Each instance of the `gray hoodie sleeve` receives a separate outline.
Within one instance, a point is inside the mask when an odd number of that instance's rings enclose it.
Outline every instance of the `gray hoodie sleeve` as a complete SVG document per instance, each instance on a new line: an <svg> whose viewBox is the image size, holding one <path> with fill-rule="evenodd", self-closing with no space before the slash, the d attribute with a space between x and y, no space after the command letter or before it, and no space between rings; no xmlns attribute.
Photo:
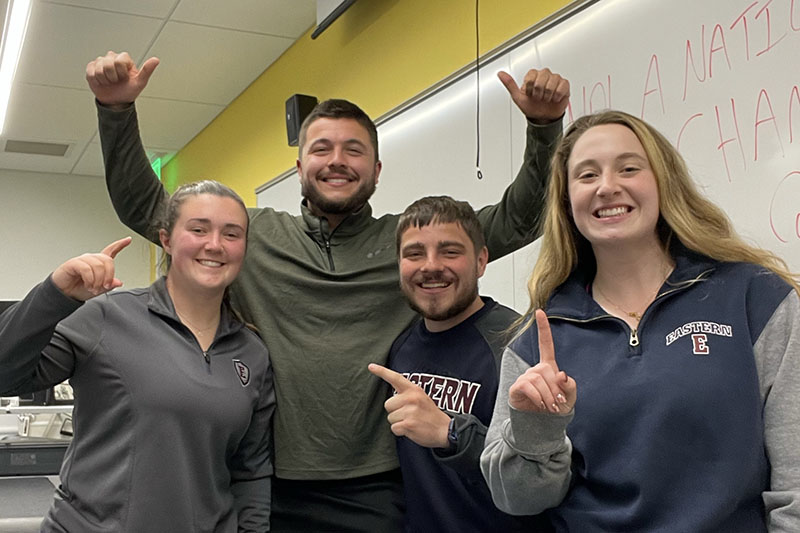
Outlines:
<svg viewBox="0 0 800 533"><path fill-rule="evenodd" d="M763 493L769 533L800 532L800 299L795 291L791 291L775 311L756 342L754 348L764 410L764 438L771 469L770 490Z"/></svg>
<svg viewBox="0 0 800 533"><path fill-rule="evenodd" d="M515 410L508 405L508 391L511 386L530 366L511 349L507 348L503 356L498 393L491 423L487 435L480 463L483 475L490 489L494 503L500 509L511 514L537 514L560 503L566 494L571 480L571 444L566 435L566 428L574 413L559 415L532 413Z"/></svg>

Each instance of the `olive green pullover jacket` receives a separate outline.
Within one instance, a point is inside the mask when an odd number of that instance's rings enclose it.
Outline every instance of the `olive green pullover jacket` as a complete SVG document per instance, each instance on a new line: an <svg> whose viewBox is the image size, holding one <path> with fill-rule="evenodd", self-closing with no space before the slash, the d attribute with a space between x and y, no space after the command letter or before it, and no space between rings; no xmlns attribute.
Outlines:
<svg viewBox="0 0 800 533"><path fill-rule="evenodd" d="M399 214L374 218L369 203L330 230L326 219L314 216L304 204L300 217L268 208L250 210L249 243L243 268L232 289L233 302L247 321L255 325L268 346L273 367L277 403L274 420L275 472L279 478L312 480L342 479L384 472L398 467L395 443L383 407L389 387L366 370L370 361L385 365L392 342L409 325L414 316L400 290L395 244L395 232ZM117 112L98 105L99 123L108 187L115 210L125 225L158 244L155 221L162 213L168 197L151 168L140 140L134 105ZM479 210L491 259L497 259L533 241L538 235L551 154L561 130L561 120L546 126L528 124L526 153L521 171L498 203Z"/></svg>

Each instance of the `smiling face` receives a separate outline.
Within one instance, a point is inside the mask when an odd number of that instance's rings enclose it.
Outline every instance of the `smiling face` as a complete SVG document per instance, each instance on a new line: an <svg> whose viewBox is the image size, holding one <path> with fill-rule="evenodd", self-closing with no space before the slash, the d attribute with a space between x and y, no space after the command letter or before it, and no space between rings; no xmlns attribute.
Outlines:
<svg viewBox="0 0 800 533"><path fill-rule="evenodd" d="M367 130L353 118L318 118L308 126L301 156L297 163L297 169L300 179L303 196L312 212L318 215L346 215L356 210L366 203L375 190L382 164L378 161Z"/></svg>
<svg viewBox="0 0 800 533"><path fill-rule="evenodd" d="M484 246L477 254L467 233L456 223L432 223L422 227L410 226L401 236L399 256L400 285L411 307L422 315L429 330L440 331L450 328L467 318L483 305L478 293L478 279L483 275L488 259L488 251Z"/></svg>
<svg viewBox="0 0 800 533"><path fill-rule="evenodd" d="M196 291L203 291L220 294L232 283L241 268L246 248L247 214L242 205L232 198L205 193L188 196L181 204L179 214L170 234L161 229L160 235L163 249L172 257L167 279L173 287Z"/></svg>
<svg viewBox="0 0 800 533"><path fill-rule="evenodd" d="M590 128L576 141L568 161L568 190L571 214L579 231L591 244L596 251L598 247L628 245L648 245L658 241L656 227L659 217L659 198L656 178L650 166L645 150L634 133L627 127L617 124L605 124Z"/></svg>

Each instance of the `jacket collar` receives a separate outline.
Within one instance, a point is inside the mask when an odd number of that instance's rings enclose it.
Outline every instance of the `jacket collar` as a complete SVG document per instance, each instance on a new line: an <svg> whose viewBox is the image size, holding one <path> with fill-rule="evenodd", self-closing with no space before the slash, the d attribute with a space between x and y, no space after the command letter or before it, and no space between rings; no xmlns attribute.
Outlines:
<svg viewBox="0 0 800 533"><path fill-rule="evenodd" d="M349 214L339 225L333 232L331 232L326 218L317 216L311 212L307 205L307 201L304 199L301 204L301 214L306 227L305 232L315 238L326 238L332 241L339 238L346 238L357 234L364 230L372 221L372 209L369 203L365 203L360 209Z"/></svg>
<svg viewBox="0 0 800 533"><path fill-rule="evenodd" d="M589 294L589 288L593 280L595 272L595 265L576 268L565 282L555 290L548 303L547 308L548 314L573 317L580 319L586 319L605 313ZM681 243L675 241L669 250L676 264L675 268L666 281L667 289L660 291L659 295L671 289L678 290L708 277L718 262L708 257L690 250Z"/></svg>
<svg viewBox="0 0 800 533"><path fill-rule="evenodd" d="M160 276L148 289L148 297L147 306L150 311L177 323L181 322L175 311L174 306L166 286L166 276ZM215 340L228 334L236 332L243 327L242 322L235 317L227 306L223 305L221 311L220 323Z"/></svg>

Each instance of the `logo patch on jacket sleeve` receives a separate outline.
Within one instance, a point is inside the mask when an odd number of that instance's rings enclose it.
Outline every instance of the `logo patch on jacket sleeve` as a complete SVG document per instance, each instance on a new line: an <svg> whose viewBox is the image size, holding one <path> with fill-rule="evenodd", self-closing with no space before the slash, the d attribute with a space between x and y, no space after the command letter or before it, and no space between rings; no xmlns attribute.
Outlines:
<svg viewBox="0 0 800 533"><path fill-rule="evenodd" d="M248 366L239 359L233 359L233 363L236 374L243 386L247 386L250 381L250 370Z"/></svg>

